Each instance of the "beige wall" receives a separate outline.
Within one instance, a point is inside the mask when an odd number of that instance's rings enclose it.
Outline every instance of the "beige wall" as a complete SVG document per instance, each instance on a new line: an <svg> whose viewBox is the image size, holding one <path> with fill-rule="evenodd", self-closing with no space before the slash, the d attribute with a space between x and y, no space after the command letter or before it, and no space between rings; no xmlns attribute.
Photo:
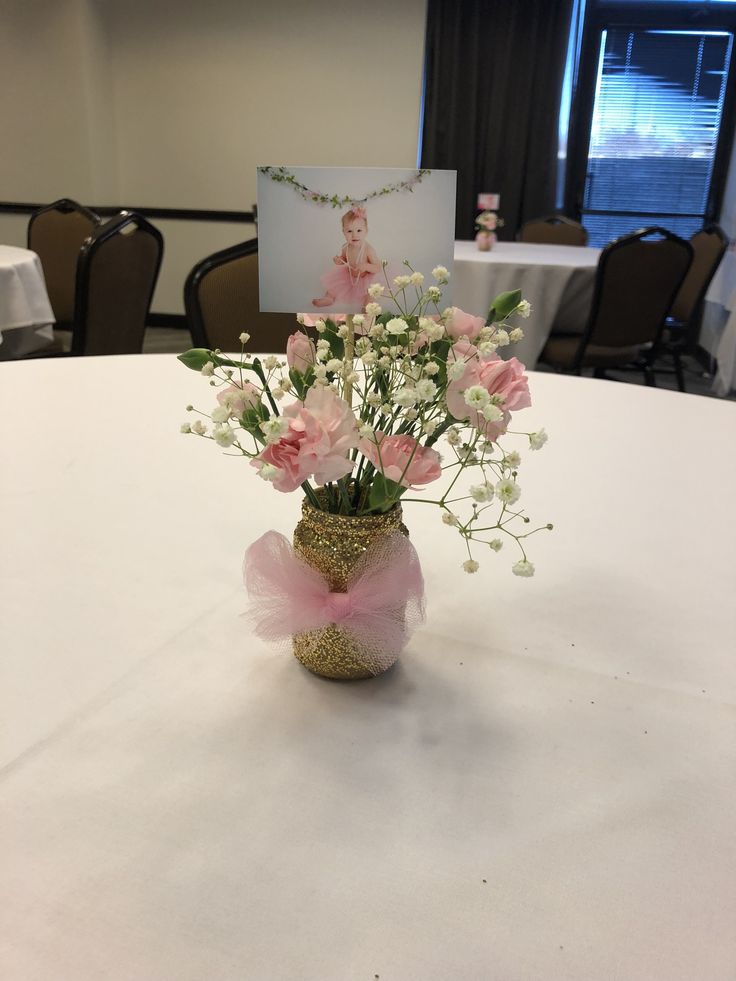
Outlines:
<svg viewBox="0 0 736 981"><path fill-rule="evenodd" d="M80 24L81 0L0 0L0 130L2 141L0 156L0 186L2 199L16 201L42 201L64 196L87 197L92 187L88 124Z"/></svg>
<svg viewBox="0 0 736 981"><path fill-rule="evenodd" d="M0 114L5 147L0 157L0 199L46 201L66 195L85 202L248 211L256 198L255 169L260 164L354 165L412 167L416 161L421 91L426 0L372 0L343 0L338 6L320 0L31 0L0 0ZM157 312L180 312L183 280L196 259L252 235L253 227L158 222L165 236L165 260L153 307ZM25 221L0 216L0 241L23 243Z"/></svg>

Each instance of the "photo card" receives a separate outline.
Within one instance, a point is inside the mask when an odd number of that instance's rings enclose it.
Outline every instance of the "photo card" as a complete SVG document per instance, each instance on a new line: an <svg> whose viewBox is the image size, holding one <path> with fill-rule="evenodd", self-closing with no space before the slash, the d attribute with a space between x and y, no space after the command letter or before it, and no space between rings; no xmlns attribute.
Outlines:
<svg viewBox="0 0 736 981"><path fill-rule="evenodd" d="M431 284L431 270L439 264L452 271L454 245L456 172L449 170L361 168L290 167L258 167L258 235L260 308L262 312L299 312L319 315L359 313L369 301L367 290L370 284L392 282L394 277L418 270ZM450 306L451 283L443 289L443 306ZM391 302L381 301L386 313L392 310Z"/></svg>

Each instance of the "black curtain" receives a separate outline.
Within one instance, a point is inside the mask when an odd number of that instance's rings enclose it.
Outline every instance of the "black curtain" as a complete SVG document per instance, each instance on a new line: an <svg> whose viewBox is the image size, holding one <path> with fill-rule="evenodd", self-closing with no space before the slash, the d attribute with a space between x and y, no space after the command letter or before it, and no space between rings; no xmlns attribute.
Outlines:
<svg viewBox="0 0 736 981"><path fill-rule="evenodd" d="M421 167L458 170L456 238L473 238L478 192L498 192L501 197L499 213L506 223L498 238L512 239L523 221L555 212L559 108L573 0L428 0L424 123Z"/></svg>

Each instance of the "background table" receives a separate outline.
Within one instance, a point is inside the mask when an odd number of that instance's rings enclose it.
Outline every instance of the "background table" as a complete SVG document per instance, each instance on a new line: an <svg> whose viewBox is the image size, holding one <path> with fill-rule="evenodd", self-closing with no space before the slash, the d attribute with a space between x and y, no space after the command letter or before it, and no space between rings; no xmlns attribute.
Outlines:
<svg viewBox="0 0 736 981"><path fill-rule="evenodd" d="M455 245L452 297L452 303L469 313L485 316L492 301L499 293L520 288L524 298L532 304L533 318L517 322L524 330L525 337L509 350L529 367L533 369L554 324L566 332L582 332L590 309L596 268L601 249L529 243L499 242L488 252L480 252L474 242L457 241Z"/></svg>
<svg viewBox="0 0 736 981"><path fill-rule="evenodd" d="M717 360L717 372L713 387L714 392L720 396L726 396L736 388L736 245L732 245L725 254L707 293L706 301L714 304L725 312L726 318L716 346L712 352Z"/></svg>
<svg viewBox="0 0 736 981"><path fill-rule="evenodd" d="M427 578L428 617L393 672L356 685L325 682L252 638L239 568L245 546L270 527L288 534L298 519L298 499L265 487L243 461L177 431L187 402L208 406L213 393L204 380L164 355L34 361L0 365L0 420L5 464L0 485L0 628L2 721L0 943L3 981L345 981L349 979L512 981L621 978L630 981L713 981L733 977L736 960L734 799L734 521L736 417L729 402L583 378L532 374L533 407L515 417L526 429L546 425L552 437L542 452L522 454L522 501L534 517L557 527L533 540L534 580L511 576L512 550L483 554L477 576L463 575L461 542L431 508L409 504L405 514Z"/></svg>
<svg viewBox="0 0 736 981"><path fill-rule="evenodd" d="M0 359L19 357L41 347L53 338L54 315L49 302L40 261L37 255L29 250L12 246L0 245Z"/></svg>

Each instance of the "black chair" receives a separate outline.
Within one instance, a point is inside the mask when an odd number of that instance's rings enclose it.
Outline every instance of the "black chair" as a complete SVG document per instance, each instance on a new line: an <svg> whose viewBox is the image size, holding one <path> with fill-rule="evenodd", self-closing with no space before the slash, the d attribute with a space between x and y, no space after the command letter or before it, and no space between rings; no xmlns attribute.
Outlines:
<svg viewBox="0 0 736 981"><path fill-rule="evenodd" d="M163 238L159 230L137 213L124 211L99 227L83 245L78 262L75 305L76 311L72 340L72 355L100 355L138 353L142 351L147 319L163 256Z"/></svg>
<svg viewBox="0 0 736 981"><path fill-rule="evenodd" d="M654 226L617 239L602 250L597 269L591 310L583 335L550 336L540 356L541 361L561 371L580 373L584 367L593 367L597 376L604 376L605 369L633 365L643 371L647 384L654 385L655 379L649 355L656 348L667 314L692 262L693 249L690 244L667 230Z"/></svg>
<svg viewBox="0 0 736 981"><path fill-rule="evenodd" d="M100 216L75 201L65 198L54 202L33 213L29 220L27 232L27 247L39 255L49 298L58 330L71 330L75 319L75 299L77 264L82 244L102 223Z"/></svg>
<svg viewBox="0 0 736 981"><path fill-rule="evenodd" d="M532 243L583 246L587 245L588 237L586 229L579 223L560 214L529 220L522 225L517 237L518 241Z"/></svg>
<svg viewBox="0 0 736 981"><path fill-rule="evenodd" d="M651 358L656 370L665 370L659 362L671 358L680 391L686 391L682 360L683 356L694 351L698 341L705 294L730 243L722 229L717 224L709 224L692 236L689 241L693 249L693 262L675 298L660 341Z"/></svg>
<svg viewBox="0 0 736 981"><path fill-rule="evenodd" d="M195 347L235 351L240 349L239 334L245 331L251 335L249 351L285 353L287 337L297 329L295 314L261 313L259 307L258 254L258 239L253 239L218 252L202 260L194 266L187 278L184 289L185 314Z"/></svg>

